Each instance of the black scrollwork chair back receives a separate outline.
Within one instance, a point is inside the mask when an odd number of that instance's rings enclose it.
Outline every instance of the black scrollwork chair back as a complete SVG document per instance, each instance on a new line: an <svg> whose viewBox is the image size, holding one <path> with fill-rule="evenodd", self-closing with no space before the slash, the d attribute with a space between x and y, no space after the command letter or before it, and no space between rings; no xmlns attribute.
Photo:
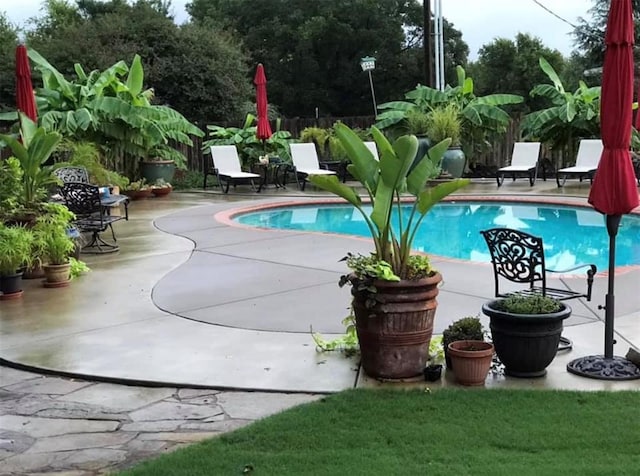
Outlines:
<svg viewBox="0 0 640 476"><path fill-rule="evenodd" d="M66 167L61 167L54 170L54 175L64 183L71 182L89 183L89 175L87 169L83 167L69 166L64 166Z"/></svg>
<svg viewBox="0 0 640 476"><path fill-rule="evenodd" d="M103 240L100 234L110 228L114 244L117 240L112 225L116 221L123 219L125 217L109 215L106 207L101 204L99 187L85 183L79 182L68 182L63 184L61 191L66 207L77 216L74 222L80 232L88 232L92 233L92 239L88 244L82 247L82 252L87 253L104 253L117 251L119 246L107 242Z"/></svg>
<svg viewBox="0 0 640 476"><path fill-rule="evenodd" d="M499 289L500 277L512 282L528 284L528 288L516 292L523 294L542 294L562 300L584 297L590 302L593 280L598 268L593 264L583 264L566 269L558 270L550 270L546 268L543 244L542 238L518 230L506 228L493 228L481 232L488 246L494 271L495 297L503 297L510 293L501 293ZM567 289L547 287L547 273L565 273L578 270L587 267L587 289L585 293Z"/></svg>

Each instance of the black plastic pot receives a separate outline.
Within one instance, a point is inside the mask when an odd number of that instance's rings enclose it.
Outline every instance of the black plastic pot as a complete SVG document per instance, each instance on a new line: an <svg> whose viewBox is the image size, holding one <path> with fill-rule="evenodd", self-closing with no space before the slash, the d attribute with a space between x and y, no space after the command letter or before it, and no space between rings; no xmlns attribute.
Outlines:
<svg viewBox="0 0 640 476"><path fill-rule="evenodd" d="M563 326L563 321L571 315L572 309L566 303L561 303L563 307L559 312L544 314L514 314L496 309L496 299L483 304L482 312L490 318L490 328L495 351L505 368L505 374L510 376L528 378L545 376L548 365L553 361L557 352Z"/></svg>
<svg viewBox="0 0 640 476"><path fill-rule="evenodd" d="M12 275L0 275L0 291L5 295L15 294L22 291L22 278L23 274L24 273L20 272Z"/></svg>
<svg viewBox="0 0 640 476"><path fill-rule="evenodd" d="M430 366L425 367L424 372L424 376L426 381L434 382L440 380L442 372L443 366L440 364L428 365Z"/></svg>

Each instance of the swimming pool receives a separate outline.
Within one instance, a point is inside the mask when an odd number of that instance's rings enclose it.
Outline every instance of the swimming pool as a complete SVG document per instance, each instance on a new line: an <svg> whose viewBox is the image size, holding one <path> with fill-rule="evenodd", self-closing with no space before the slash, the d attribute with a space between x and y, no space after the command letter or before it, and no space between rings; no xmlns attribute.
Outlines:
<svg viewBox="0 0 640 476"><path fill-rule="evenodd" d="M543 238L547 268L562 269L581 263L595 263L600 271L608 267L609 238L606 230L604 217L591 209L556 205L529 203L460 201L440 203L431 210L421 225L414 243L414 249L435 255L478 262L489 262L490 258L486 244L479 232L487 228L504 227L518 229ZM232 220L244 225L265 228L327 232L349 235L370 236L369 231L360 213L350 205L336 205L321 204L309 206L297 206L270 208L234 216ZM616 266L640 265L640 215L624 215L617 235ZM402 212L408 214L409 208L405 207Z"/></svg>

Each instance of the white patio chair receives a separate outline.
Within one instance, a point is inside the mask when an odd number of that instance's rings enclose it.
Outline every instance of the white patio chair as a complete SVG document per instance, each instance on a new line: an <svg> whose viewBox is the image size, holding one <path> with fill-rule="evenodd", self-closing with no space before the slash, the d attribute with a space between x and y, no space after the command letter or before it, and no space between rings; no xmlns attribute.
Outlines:
<svg viewBox="0 0 640 476"><path fill-rule="evenodd" d="M379 155L377 149L376 143L372 141L365 141L364 144L371 152L376 160L379 160Z"/></svg>
<svg viewBox="0 0 640 476"><path fill-rule="evenodd" d="M504 181L505 175L511 175L514 181L518 175L526 175L529 179L530 185L533 186L537 177L537 173L540 150L540 142L516 142L513 149L511 165L498 169L496 176L498 187L500 187ZM542 178L546 181L546 175Z"/></svg>
<svg viewBox="0 0 640 476"><path fill-rule="evenodd" d="M321 168L319 163L316 149L314 143L292 143L290 146L292 160L295 171L296 180L300 189L304 191L307 179L309 175L336 175L335 171L328 170L327 168ZM302 183L300 183L300 179L302 179Z"/></svg>
<svg viewBox="0 0 640 476"><path fill-rule="evenodd" d="M263 179L259 174L250 173L242 171L239 157L235 145L217 145L215 146L210 146L211 157L212 161L212 171L208 173L216 176L223 192L227 194L231 184L235 185L240 182L250 182L253 189L255 189L254 179ZM262 185L262 180L257 190L257 192L260 192ZM206 176L205 174L204 185L206 189Z"/></svg>
<svg viewBox="0 0 640 476"><path fill-rule="evenodd" d="M581 183L584 177L589 177L591 182L596 171L603 151L603 144L601 139L584 139L580 141L575 165L570 167L559 169L556 174L556 179L558 187L564 186L569 175L577 175Z"/></svg>

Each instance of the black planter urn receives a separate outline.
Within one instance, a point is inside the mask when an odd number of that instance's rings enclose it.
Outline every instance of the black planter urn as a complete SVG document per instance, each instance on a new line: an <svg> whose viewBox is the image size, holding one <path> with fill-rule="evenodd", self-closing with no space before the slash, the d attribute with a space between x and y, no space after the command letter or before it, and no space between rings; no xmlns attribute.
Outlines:
<svg viewBox="0 0 640 476"><path fill-rule="evenodd" d="M566 303L561 303L562 309L554 313L542 314L514 314L497 309L495 305L498 300L493 300L484 304L481 311L490 318L490 326L492 338L496 353L505 368L505 374L510 376L526 378L543 377L546 373L546 369L555 357L563 328L563 321L571 315L572 309Z"/></svg>

